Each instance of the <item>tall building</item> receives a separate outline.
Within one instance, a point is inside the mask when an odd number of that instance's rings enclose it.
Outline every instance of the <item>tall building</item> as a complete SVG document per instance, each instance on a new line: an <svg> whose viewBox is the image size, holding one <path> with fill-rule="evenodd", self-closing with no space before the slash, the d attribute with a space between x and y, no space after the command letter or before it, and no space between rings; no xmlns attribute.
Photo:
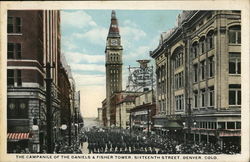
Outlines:
<svg viewBox="0 0 250 162"><path fill-rule="evenodd" d="M123 65L122 59L122 55L123 49L121 43L121 39L119 31L118 22L115 11L112 11L111 18L111 22L106 42L106 47L105 51L106 59L106 65L105 63L106 69L106 97L107 107L106 112L107 122L107 126L110 126L110 98L113 93L122 91L122 63Z"/></svg>
<svg viewBox="0 0 250 162"><path fill-rule="evenodd" d="M183 11L179 16L177 20L177 26L171 30L161 35L161 39L159 45L150 55L155 59L157 79L157 106L159 109L155 117L155 123L170 130L169 123L174 121L176 126L183 126L186 137L193 140L223 144L228 144L232 141L240 146L241 132L241 38L241 11Z"/></svg>
<svg viewBox="0 0 250 162"><path fill-rule="evenodd" d="M61 107L59 106L58 89L59 66L60 58L60 11L54 10L28 10L24 11L20 10L8 10L7 37L7 87L8 85L7 94L7 134L7 152L13 152L23 150L26 148L32 152L40 152L42 146L46 146L46 103L46 82L45 84L46 72L44 67L48 62L51 66L51 70L52 86L52 109L57 110ZM59 129L60 121L60 111L56 111L53 115L54 121L53 126Z"/></svg>

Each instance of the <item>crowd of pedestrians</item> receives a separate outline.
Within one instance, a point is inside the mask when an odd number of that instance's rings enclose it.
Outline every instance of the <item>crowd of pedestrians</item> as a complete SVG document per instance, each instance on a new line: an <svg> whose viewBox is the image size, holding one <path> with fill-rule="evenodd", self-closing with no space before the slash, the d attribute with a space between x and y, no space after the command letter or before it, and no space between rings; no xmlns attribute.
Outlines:
<svg viewBox="0 0 250 162"><path fill-rule="evenodd" d="M185 143L178 141L172 137L165 135L164 137L159 135L153 135L147 136L144 134L131 134L127 132L109 129L105 130L96 129L84 132L84 141L88 142L88 153L106 153L131 154L235 154L240 153L240 146L234 145L232 142L227 145L223 145L221 146L217 144L207 143L202 142L198 143Z"/></svg>
<svg viewBox="0 0 250 162"><path fill-rule="evenodd" d="M67 153L72 154L81 154L82 152L80 145L79 139L76 139L75 137L73 138L72 138L70 142L71 142L71 145L69 145L69 143L68 138L64 138L57 141L54 148L54 153L61 154Z"/></svg>

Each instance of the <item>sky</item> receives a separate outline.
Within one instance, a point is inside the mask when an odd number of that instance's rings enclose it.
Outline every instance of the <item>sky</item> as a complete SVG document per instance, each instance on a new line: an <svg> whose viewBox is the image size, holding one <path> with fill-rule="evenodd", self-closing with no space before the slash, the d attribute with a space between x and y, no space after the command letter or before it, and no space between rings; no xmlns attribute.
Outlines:
<svg viewBox="0 0 250 162"><path fill-rule="evenodd" d="M76 87L81 93L81 112L84 117L97 117L97 108L102 106L101 103L105 98L106 94L105 81L105 52L106 40L110 24L112 10L62 10L61 15L61 44L62 53L65 55L67 62L70 66L76 83ZM157 48L160 38L160 34L167 31L175 26L177 16L182 11L174 10L115 10L118 21L121 38L121 43L123 47L123 89L125 88L128 75L128 66L139 66L136 60L141 59L151 59L151 63L153 66L154 62L149 55L149 51L152 51Z"/></svg>

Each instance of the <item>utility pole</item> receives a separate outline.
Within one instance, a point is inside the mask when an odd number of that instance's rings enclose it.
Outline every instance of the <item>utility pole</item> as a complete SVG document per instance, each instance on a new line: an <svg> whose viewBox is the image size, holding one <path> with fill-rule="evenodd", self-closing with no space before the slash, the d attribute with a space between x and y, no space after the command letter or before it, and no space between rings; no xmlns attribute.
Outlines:
<svg viewBox="0 0 250 162"><path fill-rule="evenodd" d="M46 115L47 132L47 153L53 153L52 142L52 122L53 118L52 114L52 110L51 105L52 107L51 98L51 86L52 82L51 73L51 68L54 68L49 64L51 63L47 62L45 67L46 69L46 76L45 80L46 84L46 110L47 108Z"/></svg>
<svg viewBox="0 0 250 162"><path fill-rule="evenodd" d="M122 128L121 119L121 106L118 107L120 107L119 110L119 114L120 126L120 130Z"/></svg>
<svg viewBox="0 0 250 162"><path fill-rule="evenodd" d="M150 127L149 123L150 125L149 121L150 123L149 118L149 111L150 113L149 108L148 106L147 111L147 130L148 128L147 134L149 138L149 132L150 134L149 129L149 125Z"/></svg>
<svg viewBox="0 0 250 162"><path fill-rule="evenodd" d="M187 113L188 117L187 124L188 127L188 131L187 134L188 132L187 136L187 140L191 139L190 138L191 128L191 98L188 98L188 115Z"/></svg>
<svg viewBox="0 0 250 162"><path fill-rule="evenodd" d="M131 115L131 111L130 109L130 114L129 118L130 124L130 135L131 137L131 132L132 122L131 124L132 120Z"/></svg>

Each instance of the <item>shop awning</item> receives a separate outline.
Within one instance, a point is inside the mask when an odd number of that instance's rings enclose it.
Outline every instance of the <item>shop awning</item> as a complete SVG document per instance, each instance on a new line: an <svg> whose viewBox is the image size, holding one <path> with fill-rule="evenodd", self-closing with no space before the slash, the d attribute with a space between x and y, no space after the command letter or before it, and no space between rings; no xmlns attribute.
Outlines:
<svg viewBox="0 0 250 162"><path fill-rule="evenodd" d="M166 123L165 128L183 128L183 126L182 126L178 123L174 121L170 121Z"/></svg>
<svg viewBox="0 0 250 162"><path fill-rule="evenodd" d="M29 139L30 133L7 133L7 139L10 140L20 140Z"/></svg>

